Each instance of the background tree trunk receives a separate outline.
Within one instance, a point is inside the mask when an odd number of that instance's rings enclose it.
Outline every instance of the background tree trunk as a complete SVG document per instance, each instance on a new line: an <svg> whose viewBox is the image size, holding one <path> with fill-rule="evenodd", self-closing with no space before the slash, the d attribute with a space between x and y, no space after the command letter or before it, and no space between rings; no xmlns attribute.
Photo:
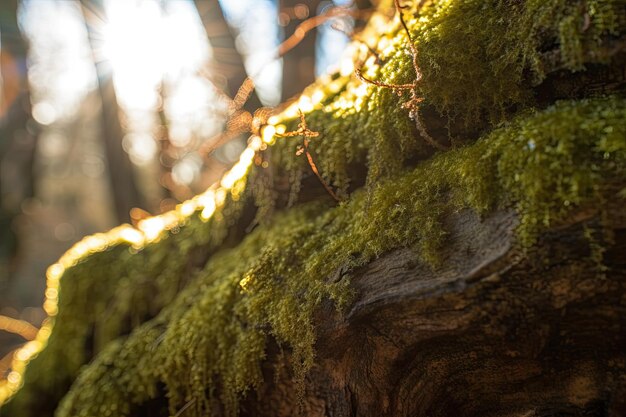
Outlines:
<svg viewBox="0 0 626 417"><path fill-rule="evenodd" d="M35 195L35 174L34 170L38 133L38 129L31 116L31 104L28 77L27 60L28 44L18 28L18 0L7 0L0 2L0 32L2 40L0 55L1 94L0 99L0 307L12 306L16 304L10 291L11 280L14 276L19 244L14 228L14 220L21 211L23 201ZM2 375L9 353L25 342L23 338L8 332L0 331L0 375Z"/></svg>
<svg viewBox="0 0 626 417"><path fill-rule="evenodd" d="M146 207L136 181L132 162L122 146L124 131L120 123L119 116L120 111L111 74L106 72L103 67L107 64L98 60L98 35L94 26L98 22L106 21L102 0L81 0L81 5L88 33L90 43L94 56L94 62L98 79L98 87L102 103L101 116L102 114L101 133L104 144L106 157L108 165L108 172L116 215L119 222L130 222L130 210L135 207Z"/></svg>
<svg viewBox="0 0 626 417"><path fill-rule="evenodd" d="M0 2L0 31L2 38L0 53L0 73L2 82L0 100L0 305L8 304L2 295L6 295L9 277L12 273L13 259L16 254L18 243L13 228L13 219L21 212L21 204L25 199L33 197L35 192L35 176L34 169L38 131L36 123L32 120L30 94L28 86L27 58L28 46L18 27L18 0L7 0Z"/></svg>
<svg viewBox="0 0 626 417"><path fill-rule="evenodd" d="M315 57L316 49L317 31L313 30L307 34L298 45L283 56L283 66L282 89L281 101L284 101L298 94L308 85L315 81ZM316 15L320 4L319 0L304 1L302 0L280 0L279 5L279 13L289 20L284 29L284 39L286 39L296 31L298 25L305 19Z"/></svg>
<svg viewBox="0 0 626 417"><path fill-rule="evenodd" d="M235 34L227 22L218 0L194 0L195 4L213 51L211 66L211 75L216 78L215 83L233 99L238 90L248 76L243 59L236 47ZM252 113L262 105L257 93L253 91L242 109Z"/></svg>
<svg viewBox="0 0 626 417"><path fill-rule="evenodd" d="M167 86L165 80L161 80L159 91L161 100L157 110L158 122L158 131L157 138L159 145L160 178L159 183L161 186L161 199L166 201L166 205L161 207L161 211L166 211L172 209L175 205L175 184L172 177L172 169L176 159L176 151L170 139L169 130L170 128L168 118L165 111L165 106L167 99Z"/></svg>

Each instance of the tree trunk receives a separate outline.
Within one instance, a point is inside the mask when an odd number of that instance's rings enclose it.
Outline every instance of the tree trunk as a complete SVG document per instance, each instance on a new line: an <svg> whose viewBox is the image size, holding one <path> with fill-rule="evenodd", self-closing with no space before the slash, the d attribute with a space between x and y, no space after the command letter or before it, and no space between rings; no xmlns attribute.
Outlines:
<svg viewBox="0 0 626 417"><path fill-rule="evenodd" d="M488 416L626 416L626 381L623 377L626 366L626 305L623 294L626 288L626 217L623 209L615 207L611 226L616 242L604 255L606 272L590 259L595 247L584 236L584 229L597 227L598 220L591 213L583 213L561 228L545 234L535 248L525 253L516 249L514 242L515 215L509 211L498 212L483 220L468 210L448 218L451 235L445 250L444 267L437 271L413 261L417 256L408 249L400 249L383 256L356 274L352 281L358 294L354 307L342 317L329 307L318 315L319 332L316 365L308 378L302 416L427 416L431 417ZM287 358L274 347L264 368L266 384L242 405L243 416L289 416L298 414L298 400L295 396Z"/></svg>
<svg viewBox="0 0 626 417"><path fill-rule="evenodd" d="M298 94L308 85L312 83L315 79L316 30L308 32L296 47L292 49L283 56L283 66L282 91L281 100L284 101ZM302 20L316 15L320 4L319 0L304 1L300 0L280 0L279 5L280 7L279 12L289 18L288 23L284 29L284 39L286 39L294 33Z"/></svg>
<svg viewBox="0 0 626 417"><path fill-rule="evenodd" d="M165 112L165 106L167 98L167 90L166 83L163 79L160 84L159 92L161 98L157 113L159 123L158 128L158 134L160 170L160 178L159 183L161 186L161 200L167 200L168 204L164 207L161 207L161 211L166 211L174 207L167 207L175 205L173 198L175 196L173 179L172 178L172 168L176 160L175 149L170 139L169 130L169 123L168 118Z"/></svg>
<svg viewBox="0 0 626 417"><path fill-rule="evenodd" d="M0 102L0 305L8 305L5 296L19 242L13 230L13 219L21 212L21 204L25 199L33 197L35 193L35 175L34 170L38 132L36 124L32 121L30 95L28 83L27 55L28 43L22 36L18 26L18 0L8 0L0 2L0 31L2 38L0 53L0 75L2 80Z"/></svg>
<svg viewBox="0 0 626 417"><path fill-rule="evenodd" d="M211 66L211 75L216 77L218 85L223 84L224 90L231 98L235 97L238 90L248 76L245 67L243 59L235 44L235 35L226 20L218 0L194 0L197 9L213 51ZM263 105L254 90L242 108L252 113Z"/></svg>
<svg viewBox="0 0 626 417"><path fill-rule="evenodd" d="M95 19L104 19L105 13L101 0L81 0L81 6L83 13L91 47L94 55L94 62L98 79L98 87L102 103L101 116L101 133L104 144L108 167L108 172L115 210L115 214L119 222L130 222L130 210L135 207L146 207L135 179L132 162L122 146L124 131L120 123L119 116L120 111L111 74L106 73L103 69L103 62L98 62L96 50L98 39L94 29Z"/></svg>
<svg viewBox="0 0 626 417"><path fill-rule="evenodd" d="M14 102L17 101L19 95L23 93L28 87L26 62L27 54L27 44L21 35L18 25L17 18L18 4L18 0L5 0L0 6L0 30L2 34L2 48L0 51L0 72L2 76L2 95L0 103L0 115L5 116Z"/></svg>

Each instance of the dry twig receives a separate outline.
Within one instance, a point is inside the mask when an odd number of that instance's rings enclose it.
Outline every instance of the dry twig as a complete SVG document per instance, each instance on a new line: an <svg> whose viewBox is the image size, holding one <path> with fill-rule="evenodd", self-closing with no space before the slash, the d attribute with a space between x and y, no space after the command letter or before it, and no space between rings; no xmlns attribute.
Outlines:
<svg viewBox="0 0 626 417"><path fill-rule="evenodd" d="M248 133L259 136L261 128L267 123L270 116L278 111L278 108L261 107L252 113L242 109L254 90L254 83L249 76L243 82L236 95L232 99L219 89L215 91L229 103L228 119L226 123L226 131L210 139L198 149L198 153L203 156L208 156L219 147L242 134ZM356 10L345 7L330 7L321 14L305 20L297 27L293 34L278 46L274 59L278 59L295 47L303 40L306 34L329 20L341 17L351 17L357 19L366 19L372 12L368 10Z"/></svg>
<svg viewBox="0 0 626 417"><path fill-rule="evenodd" d="M292 35L288 38L278 47L277 58L281 57L300 43L307 33L328 21L329 20L339 17L352 17L356 19L366 19L372 12L368 10L356 10L345 7L332 7L329 8L321 14L310 18L304 21L297 27Z"/></svg>
<svg viewBox="0 0 626 417"><path fill-rule="evenodd" d="M322 177L309 150L309 145L310 141L309 138L319 136L319 132L313 131L308 128L305 117L303 112L299 110L300 120L297 130L281 134L278 136L287 137L303 136L303 145L297 150L296 155L300 155L305 154L310 167L313 172L326 190L336 202L341 202L341 200L326 181Z"/></svg>
<svg viewBox="0 0 626 417"><path fill-rule="evenodd" d="M204 156L208 156L220 146L242 134L248 133L254 135L259 135L262 126L266 125L269 118L276 110L265 106L255 110L253 114L243 109L243 107L254 90L254 83L250 78L246 78L233 99L229 98L226 94L218 90L218 94L226 99L229 103L229 112L226 124L226 131L209 140L199 148L198 152Z"/></svg>
<svg viewBox="0 0 626 417"><path fill-rule="evenodd" d="M432 146L440 150L445 150L449 148L435 140L427 131L422 121L419 110L419 106L423 99L417 95L417 88L420 81L421 81L422 75L417 62L418 52L403 15L403 10L408 6L402 6L399 0L394 0L394 4L404 31L408 39L409 46L412 57L412 63L416 76L415 80L409 84L390 84L366 78L362 73L361 69L356 69L355 74L358 79L364 82L380 88L386 88L394 90L400 97L404 91L409 91L410 99L406 102L401 106L409 111L409 117L414 120L418 131L424 140Z"/></svg>
<svg viewBox="0 0 626 417"><path fill-rule="evenodd" d="M26 321L2 315L0 315L0 330L15 334L20 336L24 339L29 341L35 339L38 329L30 323Z"/></svg>

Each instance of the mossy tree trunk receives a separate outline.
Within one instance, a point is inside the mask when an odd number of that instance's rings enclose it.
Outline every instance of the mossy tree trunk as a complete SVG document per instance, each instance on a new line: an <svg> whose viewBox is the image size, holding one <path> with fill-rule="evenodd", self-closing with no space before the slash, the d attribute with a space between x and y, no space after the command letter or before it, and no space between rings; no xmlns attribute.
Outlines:
<svg viewBox="0 0 626 417"><path fill-rule="evenodd" d="M416 2L408 27L391 20L368 41L385 37L390 45L365 63L362 73L328 76L306 90L298 103L281 111L276 124L264 126L220 185L152 222L165 225L155 233L121 228L85 241L50 270L50 282L59 284L56 323L46 346L23 373L24 385L7 404L10 416L276 416L525 417L626 415L626 127L626 85L623 6L609 0L521 2L459 0L454 2ZM419 44L419 52L402 46L408 39ZM336 189L342 199L339 203L326 191ZM295 207L288 205L286 196L297 195ZM290 131L275 138L278 128Z"/></svg>
<svg viewBox="0 0 626 417"><path fill-rule="evenodd" d="M626 217L622 207L615 206L612 227L616 244L603 255L604 267L590 260L596 248L589 242L587 230L596 230L598 220L593 212L582 212L558 229L543 235L535 246L525 253L516 249L514 234L517 218L511 211L501 211L482 219L468 211L450 215L447 220L451 234L444 250L444 267L434 272L431 268L414 262L415 256L410 249L399 249L386 255L359 271L352 280L358 294L355 305L343 317L326 308L317 318L320 334L316 347L316 364L308 379L303 405L305 416L426 416L433 417L482 416L606 416L617 417L626 415L626 382L624 375L626 364ZM297 416L298 407L285 355L274 348L265 367L267 383L242 405L242 415L267 416Z"/></svg>

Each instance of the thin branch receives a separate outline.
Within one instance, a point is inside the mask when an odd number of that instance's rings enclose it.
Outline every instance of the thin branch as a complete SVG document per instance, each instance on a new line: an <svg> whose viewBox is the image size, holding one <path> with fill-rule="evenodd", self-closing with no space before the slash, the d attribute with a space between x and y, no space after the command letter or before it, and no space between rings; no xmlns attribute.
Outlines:
<svg viewBox="0 0 626 417"><path fill-rule="evenodd" d="M423 123L421 119L421 114L418 110L414 115L416 127L422 138L432 146L442 151L448 150L448 147L435 140L426 130Z"/></svg>
<svg viewBox="0 0 626 417"><path fill-rule="evenodd" d="M299 109L300 122L297 130L280 134L277 136L288 137L303 136L303 146L296 153L298 156L305 153L308 162L311 169L330 196L338 202L342 202L339 197L326 182L321 175L309 150L310 137L315 137L319 136L319 132L310 130L307 125L304 113Z"/></svg>
<svg viewBox="0 0 626 417"><path fill-rule="evenodd" d="M173 417L179 417L192 405L197 401L195 400L197 399L193 398L186 403Z"/></svg>
<svg viewBox="0 0 626 417"><path fill-rule="evenodd" d="M356 69L355 74L357 78L364 82L380 87L392 89L403 90L412 90L416 87L415 83L409 84L389 84L382 82L369 79L362 75L361 69Z"/></svg>
<svg viewBox="0 0 626 417"><path fill-rule="evenodd" d="M360 68L355 69L355 74L357 78L363 82L383 88L387 88L393 90L409 90L411 98L401 106L408 110L410 118L414 119L416 127L421 137L430 145L440 150L446 150L449 148L435 140L427 131L422 121L419 109L419 105L424 99L417 96L417 89L422 76L417 60L418 52L403 15L403 10L409 6L402 6L399 0L394 0L394 5L402 26L405 32L409 42L409 46L412 57L412 62L416 78L411 84L390 84L374 80L364 77ZM419 2L418 7L422 7L423 1ZM378 58L378 54L374 55Z"/></svg>
<svg viewBox="0 0 626 417"><path fill-rule="evenodd" d="M403 9L409 6L400 6L400 0L393 0L401 23L403 27L409 41L409 46L411 50L411 53L413 57L413 65L417 73L416 75L418 80L421 78L421 74L418 71L417 58L418 52L407 25L404 19L403 13Z"/></svg>
<svg viewBox="0 0 626 417"><path fill-rule="evenodd" d="M334 199L338 202L342 201L324 180L321 176L313 159L313 158L308 149L309 141L306 137L303 139L304 151L306 155L307 160L312 170L326 190L331 196Z"/></svg>
<svg viewBox="0 0 626 417"><path fill-rule="evenodd" d="M277 52L277 58L281 57L300 43L307 33L321 25L327 21L334 18L347 16L357 19L366 19L371 13L371 11L365 10L355 10L344 7L333 7L326 10L323 14L312 17L304 21L297 27L292 35L279 45Z"/></svg>
<svg viewBox="0 0 626 417"><path fill-rule="evenodd" d="M239 88L233 99L217 88L218 95L226 100L229 104L229 115L226 124L226 131L210 139L196 151L205 158L222 145L244 133L258 134L262 126L266 124L272 109L265 107L258 108L253 114L243 109L254 90L253 77L247 77ZM280 44L273 59L278 59L295 47L303 40L307 33L333 18L348 16L357 19L365 19L371 14L371 10L355 10L344 7L331 7L320 15L312 17L302 22L296 29L293 35Z"/></svg>
<svg viewBox="0 0 626 417"><path fill-rule="evenodd" d="M38 329L34 326L28 322L23 320L17 319L2 315L0 315L0 330L6 331L20 336L24 339L29 341L35 339Z"/></svg>

